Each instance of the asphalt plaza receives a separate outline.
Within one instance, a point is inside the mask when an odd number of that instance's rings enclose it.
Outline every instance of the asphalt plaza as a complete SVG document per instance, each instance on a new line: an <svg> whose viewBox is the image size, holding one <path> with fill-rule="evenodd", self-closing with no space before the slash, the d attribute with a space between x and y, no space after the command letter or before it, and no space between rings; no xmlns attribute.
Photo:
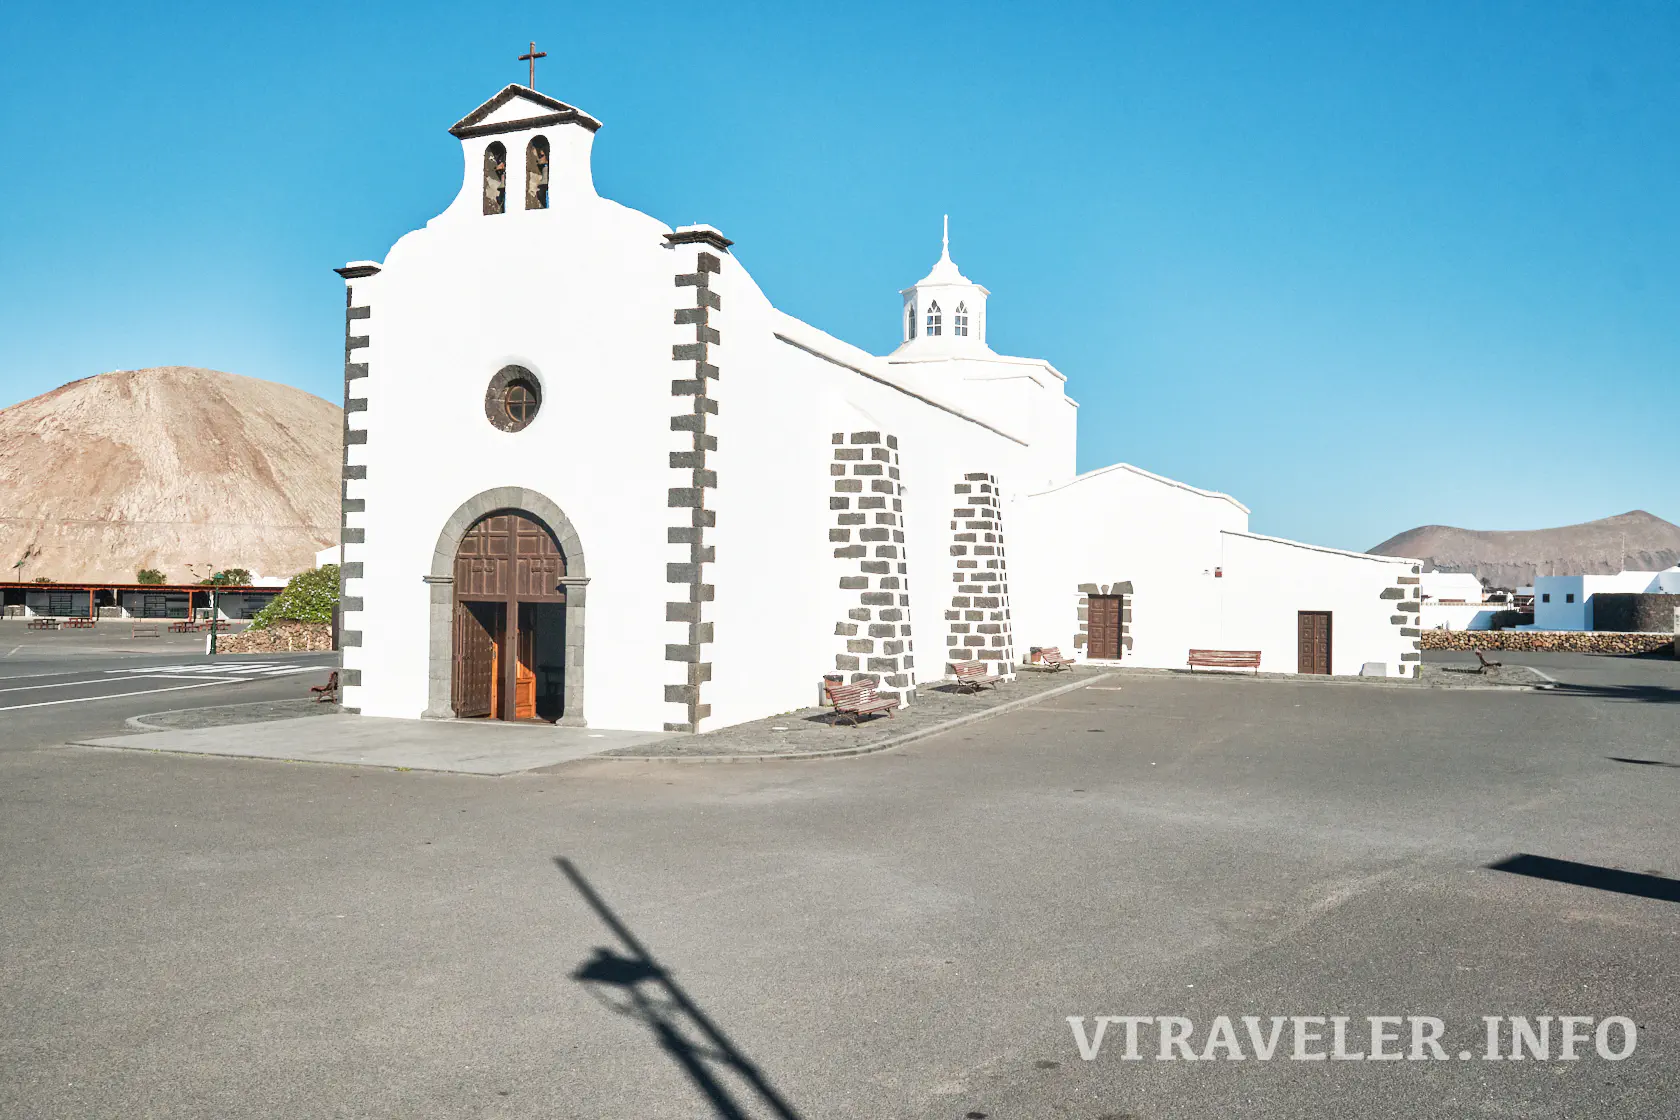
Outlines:
<svg viewBox="0 0 1680 1120"><path fill-rule="evenodd" d="M2 751L0 926L14 963L0 983L0 1114L24 1116L350 1116L801 1117L1657 1116L1675 1111L1680 908L1663 886L1680 873L1673 809L1680 791L1680 663L1581 658L1545 662L1556 689L1483 691L1130 674L883 753L828 762L706 767L588 760L500 779L39 745ZM1107 1053L1082 1061L1067 1016L1124 1015L1434 1015L1461 1038L1487 1015L1626 1015L1639 1025L1638 1050L1625 1061L1532 1062L1128 1062Z"/></svg>

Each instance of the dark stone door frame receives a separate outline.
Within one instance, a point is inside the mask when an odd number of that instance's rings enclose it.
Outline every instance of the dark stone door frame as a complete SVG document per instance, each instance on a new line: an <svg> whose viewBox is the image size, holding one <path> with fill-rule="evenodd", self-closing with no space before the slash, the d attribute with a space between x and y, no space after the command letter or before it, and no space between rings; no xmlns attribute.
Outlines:
<svg viewBox="0 0 1680 1120"><path fill-rule="evenodd" d="M497 487L470 498L449 517L438 539L428 574L422 579L430 588L429 619L428 704L421 718L442 719L454 718L451 700L453 659L454 563L461 541L468 529L483 517L499 510L517 511L548 528L564 556L567 574L559 580L566 590L565 633L564 706L560 726L587 726L584 716L586 592L588 581L583 547L575 529L557 504L538 492L520 487Z"/></svg>

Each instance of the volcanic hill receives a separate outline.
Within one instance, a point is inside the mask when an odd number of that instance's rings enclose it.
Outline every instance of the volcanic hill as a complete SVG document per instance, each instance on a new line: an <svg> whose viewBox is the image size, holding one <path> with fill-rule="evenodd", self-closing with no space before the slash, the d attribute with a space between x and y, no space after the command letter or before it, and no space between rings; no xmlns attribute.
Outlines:
<svg viewBox="0 0 1680 1120"><path fill-rule="evenodd" d="M1637 510L1611 517L1559 528L1524 531L1479 531L1432 524L1408 530L1368 550L1374 554L1422 558L1426 570L1475 573L1487 586L1513 588L1532 584L1536 575L1610 574L1623 570L1661 570L1680 563L1680 527L1644 511Z"/></svg>
<svg viewBox="0 0 1680 1120"><path fill-rule="evenodd" d="M79 380L0 411L0 579L133 582L138 568L159 568L171 582L194 582L226 567L245 567L262 576L289 576L314 565L314 552L338 541L342 420L341 408L295 387L189 366L113 372ZM29 553L21 572L12 566Z"/></svg>

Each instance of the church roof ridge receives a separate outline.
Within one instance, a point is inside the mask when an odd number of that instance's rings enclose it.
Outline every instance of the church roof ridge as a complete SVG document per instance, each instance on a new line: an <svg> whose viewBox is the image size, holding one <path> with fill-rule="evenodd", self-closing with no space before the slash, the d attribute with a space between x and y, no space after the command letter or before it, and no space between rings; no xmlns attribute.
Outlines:
<svg viewBox="0 0 1680 1120"><path fill-rule="evenodd" d="M448 132L460 139L484 135L523 130L553 124L575 123L595 133L603 123L576 107L541 93L525 85L511 83L451 127ZM531 102L536 106L550 111L518 120L484 123L485 118L517 97Z"/></svg>

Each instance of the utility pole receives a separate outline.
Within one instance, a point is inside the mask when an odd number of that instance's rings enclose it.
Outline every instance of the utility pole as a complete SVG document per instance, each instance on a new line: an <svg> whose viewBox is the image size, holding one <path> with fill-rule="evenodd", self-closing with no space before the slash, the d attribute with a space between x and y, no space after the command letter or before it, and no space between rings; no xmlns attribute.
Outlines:
<svg viewBox="0 0 1680 1120"><path fill-rule="evenodd" d="M217 655L217 641L219 628L218 621L218 605L219 585L213 584L210 597L211 605L210 634L208 651L211 656Z"/></svg>

